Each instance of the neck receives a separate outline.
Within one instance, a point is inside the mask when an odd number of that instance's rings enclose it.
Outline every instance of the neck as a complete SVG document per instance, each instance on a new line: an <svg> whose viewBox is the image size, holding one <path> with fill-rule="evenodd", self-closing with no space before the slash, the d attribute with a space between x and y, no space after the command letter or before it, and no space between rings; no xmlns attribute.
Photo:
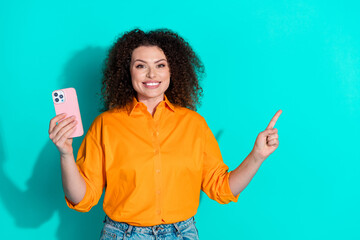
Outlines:
<svg viewBox="0 0 360 240"><path fill-rule="evenodd" d="M142 98L138 96L138 101L144 103L147 108L148 111L153 117L156 110L157 105L158 106L160 102L164 100L164 95L154 98Z"/></svg>

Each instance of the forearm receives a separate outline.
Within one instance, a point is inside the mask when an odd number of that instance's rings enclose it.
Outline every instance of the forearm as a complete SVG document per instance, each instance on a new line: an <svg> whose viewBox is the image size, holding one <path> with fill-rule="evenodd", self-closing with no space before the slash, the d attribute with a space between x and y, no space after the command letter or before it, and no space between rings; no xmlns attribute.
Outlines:
<svg viewBox="0 0 360 240"><path fill-rule="evenodd" d="M62 181L64 192L68 200L70 200L73 204L77 204L78 203L82 200L85 195L86 191L86 184L77 167L73 155L63 155L60 157L61 161L61 165Z"/></svg>
<svg viewBox="0 0 360 240"><path fill-rule="evenodd" d="M254 157L252 152L250 152L250 153L244 160L237 168L230 172L229 181L230 188L234 196L236 196L246 188L246 187L250 182L260 167L263 161L256 160Z"/></svg>

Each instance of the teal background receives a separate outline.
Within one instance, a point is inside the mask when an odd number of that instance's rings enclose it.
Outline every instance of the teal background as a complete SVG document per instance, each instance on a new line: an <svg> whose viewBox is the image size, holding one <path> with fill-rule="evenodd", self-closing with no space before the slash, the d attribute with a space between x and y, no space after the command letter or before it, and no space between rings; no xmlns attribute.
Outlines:
<svg viewBox="0 0 360 240"><path fill-rule="evenodd" d="M204 93L203 103L199 111L205 118L218 139L225 163L232 169L238 166L251 150L258 133L263 131L278 109L284 110L276 125L279 131L280 146L265 162L251 183L241 194L238 202L222 205L210 199L203 192L196 219L201 239L360 239L359 177L360 63L360 4L356 1L265 1L138 1L60 1L1 1L0 6L0 77L1 81L0 104L0 193L1 239L98 239L104 214L100 203L88 213L78 213L67 208L63 196L57 150L48 137L48 122L55 114L50 94L55 89L73 87L77 88L85 131L98 113L101 72L101 66L107 50L121 32L137 27L146 30L165 27L177 32L189 41L205 64L207 75L203 81ZM74 148L78 149L81 139L75 139Z"/></svg>

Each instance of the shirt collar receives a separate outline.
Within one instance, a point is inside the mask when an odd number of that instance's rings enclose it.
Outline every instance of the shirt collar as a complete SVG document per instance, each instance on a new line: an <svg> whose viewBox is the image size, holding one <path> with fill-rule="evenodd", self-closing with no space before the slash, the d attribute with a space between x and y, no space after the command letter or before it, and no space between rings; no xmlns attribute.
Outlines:
<svg viewBox="0 0 360 240"><path fill-rule="evenodd" d="M132 102L129 103L127 107L127 111L129 116L131 116L136 108L138 107L147 110L145 105L144 104L140 102L134 97ZM164 99L163 101L159 103L158 107L162 105L163 104L170 110L173 112L175 112L175 108L173 104L170 102L166 96L167 95L164 95Z"/></svg>

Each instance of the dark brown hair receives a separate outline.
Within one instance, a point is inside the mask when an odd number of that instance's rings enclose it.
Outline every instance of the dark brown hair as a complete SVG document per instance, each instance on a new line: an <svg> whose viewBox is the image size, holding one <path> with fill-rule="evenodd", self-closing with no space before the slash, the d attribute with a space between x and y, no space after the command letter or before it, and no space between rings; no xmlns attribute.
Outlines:
<svg viewBox="0 0 360 240"><path fill-rule="evenodd" d="M102 86L102 94L104 105L104 111L116 107L124 107L134 99L137 95L132 85L130 71L130 63L133 50L140 46L156 46L163 50L169 65L171 76L169 87L165 93L170 102L176 105L194 110L200 103L200 98L202 95L202 89L199 84L199 80L203 77L205 72L203 64L187 42L176 33L168 29L162 29L146 32L139 29L135 29L125 33L120 37L110 49L104 64Z"/></svg>

